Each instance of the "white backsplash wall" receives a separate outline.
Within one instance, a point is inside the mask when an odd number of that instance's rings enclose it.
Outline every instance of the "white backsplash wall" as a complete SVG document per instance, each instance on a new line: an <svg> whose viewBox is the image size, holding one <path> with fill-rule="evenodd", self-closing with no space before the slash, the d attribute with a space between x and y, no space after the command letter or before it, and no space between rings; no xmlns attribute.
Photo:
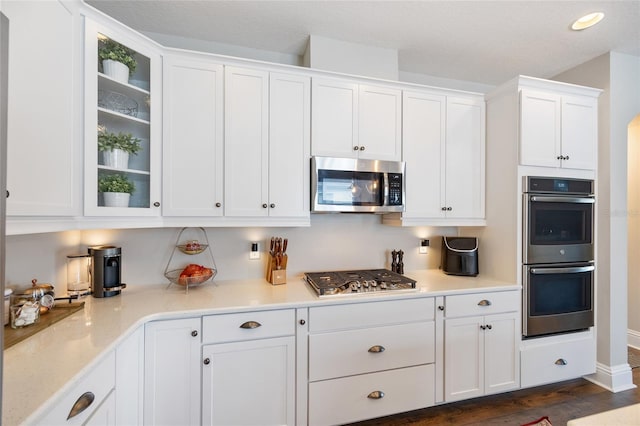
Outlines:
<svg viewBox="0 0 640 426"><path fill-rule="evenodd" d="M273 236L288 238L288 276L290 282L304 272L313 271L376 268L390 268L392 249L403 250L405 271L439 268L441 235L456 235L457 229L453 227L416 227L404 228L381 225L381 216L362 214L312 215L310 228L205 228L219 272L215 280L246 279L262 278L265 273L269 239ZM34 276L42 282L50 282L59 290L66 289L66 255L86 251L89 246L107 244L122 247L122 280L129 285L142 284L168 284L163 274L181 228L160 228L154 229L98 230L15 236L7 237L7 284L28 284ZM184 265L194 263L206 264L208 259L205 255L188 256L178 252L174 256L172 264ZM255 241L260 243L260 260L249 260L250 245ZM429 238L431 244L426 255L418 254L418 247L422 238Z"/></svg>

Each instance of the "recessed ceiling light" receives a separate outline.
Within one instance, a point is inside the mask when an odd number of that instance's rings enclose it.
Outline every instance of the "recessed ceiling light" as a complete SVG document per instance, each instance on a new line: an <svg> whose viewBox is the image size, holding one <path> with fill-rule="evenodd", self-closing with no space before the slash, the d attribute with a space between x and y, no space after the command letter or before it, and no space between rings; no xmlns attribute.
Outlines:
<svg viewBox="0 0 640 426"><path fill-rule="evenodd" d="M571 27L572 30L577 31L583 30L592 26L596 24L601 21L604 17L604 13L600 12L594 12L581 17L574 22Z"/></svg>

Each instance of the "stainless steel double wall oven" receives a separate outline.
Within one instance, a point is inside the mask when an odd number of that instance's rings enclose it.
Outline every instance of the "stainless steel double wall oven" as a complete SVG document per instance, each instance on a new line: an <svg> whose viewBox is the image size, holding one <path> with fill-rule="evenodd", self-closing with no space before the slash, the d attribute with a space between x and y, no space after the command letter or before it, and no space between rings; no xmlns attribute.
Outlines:
<svg viewBox="0 0 640 426"><path fill-rule="evenodd" d="M593 180L526 176L524 180L523 207L523 336L532 337L587 329L594 324L594 209L595 201Z"/></svg>

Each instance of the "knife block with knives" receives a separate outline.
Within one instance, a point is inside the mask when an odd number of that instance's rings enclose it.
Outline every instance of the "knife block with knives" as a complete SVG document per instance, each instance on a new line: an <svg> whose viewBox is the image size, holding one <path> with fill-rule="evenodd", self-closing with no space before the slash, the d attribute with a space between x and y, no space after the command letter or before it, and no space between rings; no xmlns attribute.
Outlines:
<svg viewBox="0 0 640 426"><path fill-rule="evenodd" d="M269 259L267 267L266 279L273 285L284 284L286 283L286 269L288 257L286 253L289 239L277 237L272 237L270 243Z"/></svg>

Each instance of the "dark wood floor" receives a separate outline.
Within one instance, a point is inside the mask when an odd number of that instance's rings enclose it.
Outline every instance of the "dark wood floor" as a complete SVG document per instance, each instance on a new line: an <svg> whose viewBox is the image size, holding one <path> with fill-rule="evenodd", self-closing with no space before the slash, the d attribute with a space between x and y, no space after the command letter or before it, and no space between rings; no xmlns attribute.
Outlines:
<svg viewBox="0 0 640 426"><path fill-rule="evenodd" d="M576 379L570 381L503 394L473 399L366 421L353 424L358 426L403 425L428 426L453 425L459 426L478 425L503 425L518 426L547 415L554 426L564 426L569 420L640 402L640 388L614 393L583 379ZM640 366L632 369L634 383L640 386ZM640 351L634 351L639 356Z"/></svg>

